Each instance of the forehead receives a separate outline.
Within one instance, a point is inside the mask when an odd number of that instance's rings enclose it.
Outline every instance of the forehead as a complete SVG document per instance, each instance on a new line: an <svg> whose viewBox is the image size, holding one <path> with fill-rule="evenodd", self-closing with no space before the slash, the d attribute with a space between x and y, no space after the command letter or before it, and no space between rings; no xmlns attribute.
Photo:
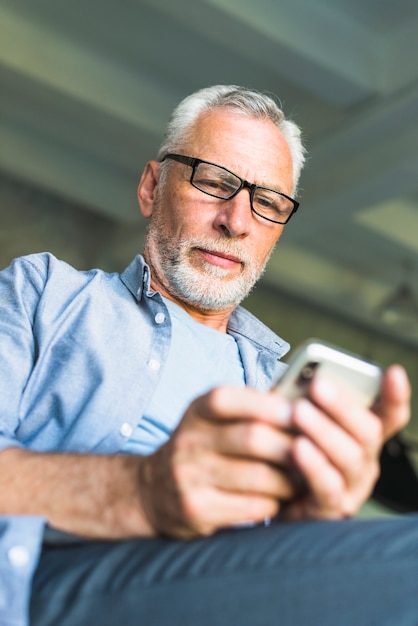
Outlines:
<svg viewBox="0 0 418 626"><path fill-rule="evenodd" d="M217 163L237 173L242 177L259 184L274 185L285 188L290 192L292 188L292 160L289 147L281 132L273 122L267 119L259 119L231 110L220 109L202 114L191 128L183 149L187 155L200 158Z"/></svg>

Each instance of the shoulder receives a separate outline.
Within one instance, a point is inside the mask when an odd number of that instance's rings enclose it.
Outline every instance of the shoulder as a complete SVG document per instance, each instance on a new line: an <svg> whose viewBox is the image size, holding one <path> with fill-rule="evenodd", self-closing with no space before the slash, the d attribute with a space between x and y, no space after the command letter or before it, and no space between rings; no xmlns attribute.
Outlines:
<svg viewBox="0 0 418 626"><path fill-rule="evenodd" d="M98 269L86 270L79 270L48 252L43 252L19 257L13 260L11 264L0 273L0 296L4 303L27 310L36 308L41 301L51 307L59 307L63 303L69 303L82 293L93 292L97 293L103 289L103 282L109 283L108 277L112 275ZM120 284L119 275L115 274L116 279Z"/></svg>
<svg viewBox="0 0 418 626"><path fill-rule="evenodd" d="M45 285L47 282L56 280L61 281L61 285L63 289L69 284L76 282L89 282L93 276L108 276L108 274L100 269L93 269L83 270L75 268L67 262L58 258L49 252L42 252L27 255L15 258L8 267L3 270L0 274L4 276L11 273L17 279L31 282L35 282Z"/></svg>
<svg viewBox="0 0 418 626"><path fill-rule="evenodd" d="M64 261L58 259L52 254L48 252L30 254L13 259L9 266L2 271L3 275L10 273L23 278L25 277L29 279L39 277L40 280L46 280L51 273L56 272L77 272L77 270Z"/></svg>

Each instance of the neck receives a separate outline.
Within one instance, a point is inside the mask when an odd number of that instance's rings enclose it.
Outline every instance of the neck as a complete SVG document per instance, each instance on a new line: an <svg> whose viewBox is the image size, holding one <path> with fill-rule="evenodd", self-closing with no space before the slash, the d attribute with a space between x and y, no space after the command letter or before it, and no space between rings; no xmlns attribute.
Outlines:
<svg viewBox="0 0 418 626"><path fill-rule="evenodd" d="M229 318L235 307L222 311L211 311L203 310L189 303L182 300L171 293L157 280L152 277L151 280L151 288L153 291L157 291L164 297L175 303L188 313L194 320L202 324L204 324L220 332L226 333Z"/></svg>

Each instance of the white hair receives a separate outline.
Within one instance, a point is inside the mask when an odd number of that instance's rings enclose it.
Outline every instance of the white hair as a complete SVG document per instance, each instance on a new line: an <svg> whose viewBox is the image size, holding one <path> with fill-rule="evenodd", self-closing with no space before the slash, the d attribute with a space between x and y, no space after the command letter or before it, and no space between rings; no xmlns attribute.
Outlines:
<svg viewBox="0 0 418 626"><path fill-rule="evenodd" d="M187 142L188 134L198 119L203 113L219 109L231 109L249 117L260 119L267 119L273 122L280 131L287 142L291 153L293 164L293 192L296 192L300 175L305 159L305 150L301 140L301 130L293 121L286 119L282 110L271 96L251 89L233 85L216 85L204 88L190 95L180 102L173 112L169 120L165 134L157 156L160 161L169 153L178 151ZM162 178L165 178L165 168L170 166L168 161L161 164L162 170Z"/></svg>

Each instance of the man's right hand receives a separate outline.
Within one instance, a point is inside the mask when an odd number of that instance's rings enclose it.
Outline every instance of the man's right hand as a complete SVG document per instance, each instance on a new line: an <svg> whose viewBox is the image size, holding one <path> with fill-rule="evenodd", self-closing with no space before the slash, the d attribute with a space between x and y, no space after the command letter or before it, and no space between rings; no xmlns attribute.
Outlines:
<svg viewBox="0 0 418 626"><path fill-rule="evenodd" d="M291 436L280 429L280 423L290 416L287 403L274 395L245 389L223 387L212 391L193 402L169 441L153 454L145 457L134 455L104 455L65 453L40 453L18 448L9 448L0 452L0 514L41 515L55 528L87 537L112 539L163 534L171 537L184 538L210 534L223 527L248 522L258 522L277 513L280 499L286 499L294 495L294 488L280 465L287 465Z"/></svg>
<svg viewBox="0 0 418 626"><path fill-rule="evenodd" d="M248 388L219 387L195 400L190 406L179 425L167 442L153 454L140 460L140 496L145 515L155 533L182 538L208 535L223 527L229 527L248 522L257 523L278 513L280 500L287 500L295 495L296 489L288 471L292 437L282 426L290 417L290 408L286 401L273 394L267 394Z"/></svg>

